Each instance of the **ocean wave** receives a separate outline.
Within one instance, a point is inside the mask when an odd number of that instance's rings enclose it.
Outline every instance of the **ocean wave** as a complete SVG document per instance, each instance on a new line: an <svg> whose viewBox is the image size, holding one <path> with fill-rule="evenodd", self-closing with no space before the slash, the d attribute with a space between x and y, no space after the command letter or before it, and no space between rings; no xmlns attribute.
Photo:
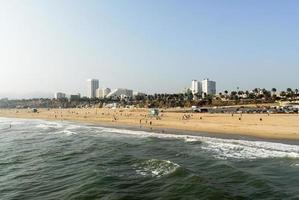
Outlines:
<svg viewBox="0 0 299 200"><path fill-rule="evenodd" d="M34 127L44 129L58 128L62 128L63 127L62 124L56 123L42 123L38 124Z"/></svg>
<svg viewBox="0 0 299 200"><path fill-rule="evenodd" d="M290 145L278 143L268 142L255 141L235 140L216 139L212 138L204 138L203 144L201 148L206 151L211 153L215 158L227 159L231 158L236 159L251 159L272 158L299 158L299 147L296 145Z"/></svg>
<svg viewBox="0 0 299 200"><path fill-rule="evenodd" d="M177 164L168 160L163 160L152 159L136 164L133 167L136 169L136 173L143 176L160 177L162 177L171 174L177 170L177 169L181 166Z"/></svg>
<svg viewBox="0 0 299 200"><path fill-rule="evenodd" d="M215 158L220 159L252 159L275 158L299 158L299 146L297 145L285 144L277 142L257 141L252 141L241 139L224 139L205 136L170 134L159 133L125 129L109 128L80 125L64 122L49 122L41 120L26 120L20 119L16 120L6 119L0 119L5 124L13 123L17 124L32 123L33 126L43 129L53 128L58 129L50 132L57 134L62 133L68 136L78 134L82 131L91 130L93 134L105 136L109 137L113 136L114 138L118 134L128 137L141 137L145 138L152 137L166 139L179 139L191 145L196 145L204 151L210 154Z"/></svg>
<svg viewBox="0 0 299 200"><path fill-rule="evenodd" d="M299 158L299 145L282 144L284 143L261 141L252 141L237 139L223 139L204 136L198 136L170 134L152 133L154 132L137 131L118 129L109 128L104 131L115 133L131 135L142 137L172 138L177 139L181 139L188 143L201 142L198 144L201 148L201 149L209 153L214 157L220 159L248 159L271 158L284 158L282 157L291 158Z"/></svg>
<svg viewBox="0 0 299 200"><path fill-rule="evenodd" d="M77 132L71 131L66 129L66 130L61 131L62 134L63 132L66 136L77 135Z"/></svg>

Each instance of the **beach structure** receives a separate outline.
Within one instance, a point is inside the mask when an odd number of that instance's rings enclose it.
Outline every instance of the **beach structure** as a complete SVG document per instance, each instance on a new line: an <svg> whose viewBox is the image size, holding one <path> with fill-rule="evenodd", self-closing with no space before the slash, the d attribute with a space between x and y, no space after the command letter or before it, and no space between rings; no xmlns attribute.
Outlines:
<svg viewBox="0 0 299 200"><path fill-rule="evenodd" d="M62 99L66 98L66 94L61 92L58 92L54 94L54 98L57 99Z"/></svg>
<svg viewBox="0 0 299 200"><path fill-rule="evenodd" d="M208 79L203 79L205 80L201 81L202 88L202 92L207 95L215 95L216 93L216 82L214 81L212 81Z"/></svg>
<svg viewBox="0 0 299 200"><path fill-rule="evenodd" d="M153 108L149 110L149 116L152 117L158 117L159 115L159 109L155 108Z"/></svg>
<svg viewBox="0 0 299 200"><path fill-rule="evenodd" d="M96 97L99 98L105 98L111 91L111 89L109 88L98 88L96 91Z"/></svg>
<svg viewBox="0 0 299 200"><path fill-rule="evenodd" d="M104 104L103 107L106 108L115 109L119 106L118 105L117 103L112 103L108 104Z"/></svg>
<svg viewBox="0 0 299 200"><path fill-rule="evenodd" d="M96 96L96 91L99 87L99 80L97 79L88 79L87 82L87 97L90 98L95 98Z"/></svg>
<svg viewBox="0 0 299 200"><path fill-rule="evenodd" d="M113 90L105 97L110 98L122 98L126 97L130 98L133 97L133 90L118 88Z"/></svg>

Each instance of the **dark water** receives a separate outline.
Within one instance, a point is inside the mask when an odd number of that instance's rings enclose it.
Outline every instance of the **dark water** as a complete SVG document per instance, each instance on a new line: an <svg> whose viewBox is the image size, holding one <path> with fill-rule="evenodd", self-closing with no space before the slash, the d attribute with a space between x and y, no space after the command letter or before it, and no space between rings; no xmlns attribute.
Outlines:
<svg viewBox="0 0 299 200"><path fill-rule="evenodd" d="M0 200L23 200L76 199L80 200L89 199L126 199L130 200L139 199L299 199L299 146L279 143L225 139L177 135L166 135L136 131L95 127L69 123L49 122L37 120L17 120L0 118ZM11 123L12 128L8 129Z"/></svg>

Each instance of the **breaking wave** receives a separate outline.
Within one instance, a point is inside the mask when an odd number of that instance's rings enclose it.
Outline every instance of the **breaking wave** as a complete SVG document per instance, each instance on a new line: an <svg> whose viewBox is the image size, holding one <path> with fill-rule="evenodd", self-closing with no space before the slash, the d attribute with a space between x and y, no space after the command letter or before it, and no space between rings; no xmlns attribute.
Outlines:
<svg viewBox="0 0 299 200"><path fill-rule="evenodd" d="M258 141L239 139L224 139L212 137L196 135L168 134L151 132L132 130L112 128L107 128L84 125L79 125L67 122L49 122L41 120L30 120L29 122L33 124L37 129L46 130L52 130L50 134L64 134L68 136L74 135L86 131L91 134L99 135L107 137L117 137L120 135L127 137L136 137L147 138L151 137L165 139L178 139L190 144L191 145L197 145L201 150L211 154L214 158L221 159L252 159L275 158L299 158L299 146L297 145L286 144L277 142ZM15 126L19 126L21 127L27 124L28 120L24 120L20 119L16 120L7 119L2 122L11 123Z"/></svg>
<svg viewBox="0 0 299 200"><path fill-rule="evenodd" d="M298 190L299 151L298 146L278 142L256 141L241 139L223 139L200 135L166 134L150 132L98 127L65 122L58 122L38 120L0 119L0 127L10 127L9 130L0 130L0 189L1 199L41 199L45 200L62 199L221 199L299 199Z"/></svg>
<svg viewBox="0 0 299 200"><path fill-rule="evenodd" d="M168 175L176 171L176 170L181 166L177 164L168 160L162 160L152 159L136 164L133 166L136 170L137 174L144 176L161 177Z"/></svg>
<svg viewBox="0 0 299 200"><path fill-rule="evenodd" d="M271 158L281 158L285 157L290 158L299 158L299 145L282 144L284 143L261 141L253 141L234 139L223 139L204 136L198 136L170 134L165 134L149 132L141 131L135 131L119 129L113 129L109 128L104 130L107 132L131 135L142 137L172 138L177 139L181 139L187 142L193 143L198 141L201 149L209 153L214 157L220 159L230 159L228 158L237 159L248 159Z"/></svg>

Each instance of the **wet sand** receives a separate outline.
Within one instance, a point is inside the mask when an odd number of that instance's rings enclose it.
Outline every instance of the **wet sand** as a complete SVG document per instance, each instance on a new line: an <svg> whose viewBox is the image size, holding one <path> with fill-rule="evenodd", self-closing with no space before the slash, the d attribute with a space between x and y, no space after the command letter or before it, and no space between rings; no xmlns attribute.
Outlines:
<svg viewBox="0 0 299 200"><path fill-rule="evenodd" d="M28 118L33 119L60 120L89 123L99 125L114 127L128 127L136 129L149 130L157 130L161 132L172 130L183 131L206 133L211 133L222 136L220 135L250 136L259 138L272 139L299 140L299 114L241 114L234 114L233 116L230 114L186 113L181 113L171 112L167 110L160 114L160 119L152 118L148 116L148 109L103 109L96 108L92 109L39 109L37 113L32 113L32 111L27 109L0 109L0 117Z"/></svg>

